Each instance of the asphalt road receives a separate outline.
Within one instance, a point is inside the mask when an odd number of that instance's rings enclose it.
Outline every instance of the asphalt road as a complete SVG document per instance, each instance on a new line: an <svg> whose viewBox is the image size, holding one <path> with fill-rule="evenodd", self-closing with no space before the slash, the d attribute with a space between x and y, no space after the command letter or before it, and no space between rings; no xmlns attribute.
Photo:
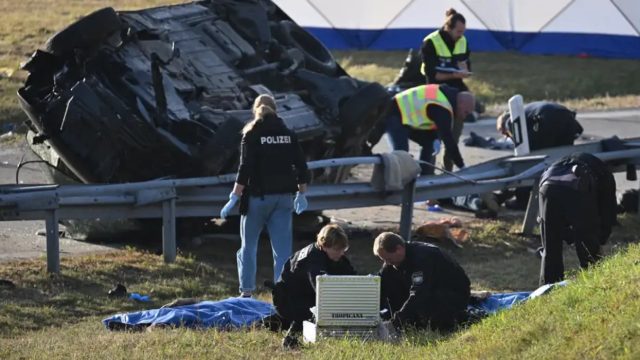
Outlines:
<svg viewBox="0 0 640 360"><path fill-rule="evenodd" d="M46 256L46 242L43 236L37 235L38 231L44 228L44 221L15 221L11 222L0 222L0 262L14 259ZM578 118L585 130L580 142L594 141L616 135L621 138L640 137L640 109L630 110L585 113L579 114ZM323 213L328 216L356 227L377 228L384 229L396 227L400 217L400 206L385 206L355 209L328 210ZM15 183L15 167L23 156L27 159L35 159L24 144L5 145L0 145L0 184ZM111 251L114 247L92 244L61 237L61 252L63 256L90 252ZM491 159L508 155L510 152L460 146L465 162L470 165ZM461 217L463 221L472 217L469 213L450 211L443 213L433 213L426 211L424 204L416 203L414 214L414 225L418 225L426 221L453 215ZM474 123L466 124L463 134L463 138L468 136L471 130L481 136L490 136L497 137L494 119L485 119ZM43 183L45 180L35 165L28 165L20 171L20 182L25 183ZM616 174L618 192L638 187L640 183L627 181L623 174ZM370 168L358 168L355 173L356 177L366 179L370 174ZM374 152L384 152L390 150L384 138L374 149ZM410 150L417 159L419 147L412 143Z"/></svg>

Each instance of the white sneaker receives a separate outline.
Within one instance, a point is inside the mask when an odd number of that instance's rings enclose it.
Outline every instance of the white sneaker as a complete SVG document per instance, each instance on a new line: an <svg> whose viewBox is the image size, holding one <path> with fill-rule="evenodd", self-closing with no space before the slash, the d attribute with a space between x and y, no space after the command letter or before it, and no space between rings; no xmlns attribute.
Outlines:
<svg viewBox="0 0 640 360"><path fill-rule="evenodd" d="M248 291L244 291L243 293L242 291L240 297L243 298L252 298L252 292Z"/></svg>

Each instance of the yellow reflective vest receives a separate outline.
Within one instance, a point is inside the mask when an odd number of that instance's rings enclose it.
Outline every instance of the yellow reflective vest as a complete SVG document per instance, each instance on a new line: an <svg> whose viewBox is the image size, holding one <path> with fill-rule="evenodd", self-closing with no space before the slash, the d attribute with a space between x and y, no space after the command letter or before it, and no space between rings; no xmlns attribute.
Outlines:
<svg viewBox="0 0 640 360"><path fill-rule="evenodd" d="M444 40L440 34L438 29L425 37L423 41L431 40L434 46L436 54L440 60L446 63L445 66L453 66L452 61L453 56L458 55L465 54L467 51L467 41L465 35L456 41L454 48L453 54L452 54ZM421 70L422 74L426 75L425 63L422 63Z"/></svg>
<svg viewBox="0 0 640 360"><path fill-rule="evenodd" d="M419 130L436 130L436 123L428 117L427 110L428 106L439 106L444 108L450 112L453 117L453 110L449 101L440 89L438 84L429 84L427 85L422 85L405 90L395 95L394 98L401 114L402 124L406 125Z"/></svg>

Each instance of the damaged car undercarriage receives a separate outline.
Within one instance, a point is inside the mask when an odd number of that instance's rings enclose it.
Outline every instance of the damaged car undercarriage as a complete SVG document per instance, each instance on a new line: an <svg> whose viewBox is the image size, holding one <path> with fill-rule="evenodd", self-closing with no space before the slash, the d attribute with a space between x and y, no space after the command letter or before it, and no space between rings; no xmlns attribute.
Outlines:
<svg viewBox="0 0 640 360"><path fill-rule="evenodd" d="M267 0L211 0L126 12L117 12L108 7L90 14L57 33L22 66L31 74L18 93L21 105L29 118L29 144L39 156L51 164L53 182L62 183L65 178L86 183L111 183L139 181L167 177L209 176L234 172L237 166L241 129L251 118L251 103L261 93L272 93L276 99L278 114L297 135L309 160L361 155L369 130L382 114L390 97L380 84L360 81L348 76L321 42L297 25L274 4ZM340 182L347 172L317 170L313 175L313 182Z"/></svg>

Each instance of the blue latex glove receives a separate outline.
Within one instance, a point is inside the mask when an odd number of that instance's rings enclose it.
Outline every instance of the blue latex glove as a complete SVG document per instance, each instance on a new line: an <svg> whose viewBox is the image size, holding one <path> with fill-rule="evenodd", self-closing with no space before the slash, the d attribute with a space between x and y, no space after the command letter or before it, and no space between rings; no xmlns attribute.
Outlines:
<svg viewBox="0 0 640 360"><path fill-rule="evenodd" d="M294 207L296 214L301 214L308 207L308 203L306 198L304 194L299 192L297 192L294 201Z"/></svg>
<svg viewBox="0 0 640 360"><path fill-rule="evenodd" d="M441 150L441 142L439 139L435 139L433 143L433 151L432 155L434 156L438 154Z"/></svg>
<svg viewBox="0 0 640 360"><path fill-rule="evenodd" d="M233 208L234 208L238 201L240 197L236 194L232 192L229 196L229 200L222 209L220 213L220 218L225 219Z"/></svg>
<svg viewBox="0 0 640 360"><path fill-rule="evenodd" d="M136 293L131 293L129 296L130 299L141 302L147 302L151 301L150 297L147 295L143 295Z"/></svg>

